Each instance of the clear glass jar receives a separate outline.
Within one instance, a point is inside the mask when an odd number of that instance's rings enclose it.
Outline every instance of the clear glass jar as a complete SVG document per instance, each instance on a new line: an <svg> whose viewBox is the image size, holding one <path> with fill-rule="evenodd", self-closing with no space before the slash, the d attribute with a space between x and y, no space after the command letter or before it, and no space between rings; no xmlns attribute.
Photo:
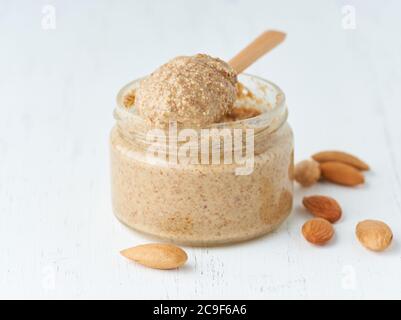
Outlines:
<svg viewBox="0 0 401 320"><path fill-rule="evenodd" d="M207 129L224 129L233 136L236 129L243 132L240 145L232 143L231 148L225 149L219 154L220 162L211 161L214 146L212 142L205 150L200 147L206 141L200 132L206 128L191 128L193 132L198 133L199 140L192 140L191 150L196 150L195 163L188 161L171 161L176 155L176 151L185 143L176 140L165 131L167 139L159 141L167 142L167 148L161 148L165 154L165 158L149 153L150 141L147 136L151 128L136 114L134 109L127 109L123 103L124 97L137 88L139 80L134 81L123 88L118 95L115 113L116 124L112 130L110 139L111 153L111 173L113 210L117 218L126 225L138 231L166 240L178 243L197 246L207 246L237 242L255 238L268 233L278 227L291 212L293 196L293 133L287 122L287 109L283 92L273 83L251 75L241 75L238 80L254 95L238 100L237 105L258 108L262 113L258 116L243 120L214 124ZM252 131L253 147L250 152L243 147L247 145L246 129ZM233 154L241 148L242 160L235 162ZM231 162L224 157L232 153ZM162 135L164 130L158 130L158 134ZM176 148L170 148L174 143Z"/></svg>

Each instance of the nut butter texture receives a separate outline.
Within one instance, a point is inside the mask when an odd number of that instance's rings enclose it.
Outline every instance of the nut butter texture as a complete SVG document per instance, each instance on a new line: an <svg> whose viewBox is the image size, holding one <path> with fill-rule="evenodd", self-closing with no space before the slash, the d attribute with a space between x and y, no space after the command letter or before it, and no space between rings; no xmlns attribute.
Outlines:
<svg viewBox="0 0 401 320"><path fill-rule="evenodd" d="M200 54L193 56L178 56L162 66L141 82L136 94L135 106L141 116L157 127L167 127L171 120L185 126L202 126L219 121L225 115L231 112L236 96L237 77L234 70L225 62L217 58L213 58L204 54Z"/></svg>
<svg viewBox="0 0 401 320"><path fill-rule="evenodd" d="M120 221L134 229L170 241L192 245L213 245L241 241L257 237L267 233L278 227L290 213L292 206L293 181L288 169L292 167L293 138L292 132L286 121L286 109L282 102L276 107L280 92L277 87L260 79L249 76L241 76L246 85L256 95L255 99L249 95L237 99L234 107L242 108L247 104L248 110L241 109L223 118L228 124L234 125L238 122L251 126L248 122L266 115L267 122L263 122L261 128L255 136L254 166L251 175L236 175L235 170L239 164L223 164L185 164L181 163L173 164L147 157L145 146L138 142L134 135L130 135L123 119L117 117L117 124L111 131L111 158L113 211ZM117 111L131 117L133 110L123 107L124 93L131 92L138 83L134 82L121 92ZM277 108L276 117L269 117L269 112ZM268 94L261 90L263 86L267 87ZM264 105L260 105L262 96L265 100ZM246 119L248 116L257 118ZM135 126L134 131L139 129Z"/></svg>

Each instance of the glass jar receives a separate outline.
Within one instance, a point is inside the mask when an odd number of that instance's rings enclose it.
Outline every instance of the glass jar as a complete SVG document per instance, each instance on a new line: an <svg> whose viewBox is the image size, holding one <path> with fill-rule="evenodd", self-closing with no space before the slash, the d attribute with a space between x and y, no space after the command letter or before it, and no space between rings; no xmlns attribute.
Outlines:
<svg viewBox="0 0 401 320"><path fill-rule="evenodd" d="M136 114L135 109L124 106L124 97L130 92L134 92L140 80L133 81L121 90L117 98L117 106L114 113L116 124L112 130L110 139L111 151L111 175L113 212L122 223L136 230L168 241L195 246L207 246L237 242L255 238L268 233L278 227L288 216L292 210L293 190L293 133L287 122L287 109L283 92L273 83L252 75L241 75L238 80L253 94L248 94L237 101L237 107L245 106L259 109L261 114L252 118L214 124L207 128L187 128L194 137L190 142L170 133L175 129L173 124L166 130L154 130ZM205 129L213 129L221 135L210 143L214 136L204 135ZM185 145L186 158L176 157ZM223 140L228 137L238 136L240 140ZM219 140L220 144L217 157L215 150ZM180 134L184 128L175 128ZM243 134L235 136L235 131ZM189 158L190 151L194 151Z"/></svg>

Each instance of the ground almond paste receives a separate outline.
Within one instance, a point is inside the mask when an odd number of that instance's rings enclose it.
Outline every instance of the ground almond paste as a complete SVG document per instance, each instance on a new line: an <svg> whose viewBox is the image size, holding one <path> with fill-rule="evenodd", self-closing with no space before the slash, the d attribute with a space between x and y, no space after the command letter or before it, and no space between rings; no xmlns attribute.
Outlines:
<svg viewBox="0 0 401 320"><path fill-rule="evenodd" d="M293 176L293 139L292 132L286 121L286 113L270 121L255 137L255 151L253 172L249 175L235 175L236 164L171 164L147 158L145 147L132 136L119 118L111 133L111 157L113 210L118 219L133 229L171 241L191 245L212 245L236 242L257 237L267 233L279 226L289 214L292 208ZM246 94L237 96L237 106L220 120L235 124L240 120L246 124L249 120L262 112L256 107L261 100L261 92L256 97L240 88ZM121 97L118 108L124 108L123 103L129 106L135 104L135 94ZM244 107L242 99L246 99L247 103L254 101L252 108ZM255 80L260 83L264 81L245 75L247 81ZM280 90L273 86L268 90ZM125 90L132 93L134 89Z"/></svg>

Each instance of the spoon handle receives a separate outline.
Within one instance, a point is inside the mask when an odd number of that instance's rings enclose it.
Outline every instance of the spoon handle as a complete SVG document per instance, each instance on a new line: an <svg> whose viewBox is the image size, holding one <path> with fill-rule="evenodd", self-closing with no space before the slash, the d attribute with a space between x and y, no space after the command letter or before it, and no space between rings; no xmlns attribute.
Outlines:
<svg viewBox="0 0 401 320"><path fill-rule="evenodd" d="M234 57L228 62L234 69L238 74L242 73L246 69L262 56L277 46L285 40L286 34L279 31L266 31L263 33L252 42Z"/></svg>

